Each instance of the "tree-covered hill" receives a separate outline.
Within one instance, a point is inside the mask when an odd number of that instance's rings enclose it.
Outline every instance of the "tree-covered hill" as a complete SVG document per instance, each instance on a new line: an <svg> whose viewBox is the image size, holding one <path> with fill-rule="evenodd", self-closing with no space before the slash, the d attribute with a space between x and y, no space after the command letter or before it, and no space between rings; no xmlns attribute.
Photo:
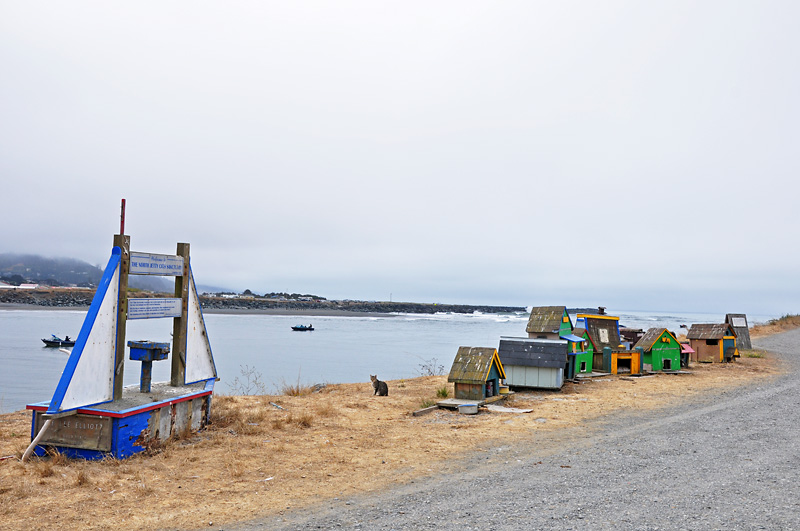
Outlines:
<svg viewBox="0 0 800 531"><path fill-rule="evenodd" d="M51 258L28 254L0 253L0 280L15 285L26 283L32 283L53 286L61 286L96 287L102 276L103 271L101 267L92 265L83 261L71 258ZM154 291L170 291L173 284L160 277L131 277L130 283L132 287Z"/></svg>

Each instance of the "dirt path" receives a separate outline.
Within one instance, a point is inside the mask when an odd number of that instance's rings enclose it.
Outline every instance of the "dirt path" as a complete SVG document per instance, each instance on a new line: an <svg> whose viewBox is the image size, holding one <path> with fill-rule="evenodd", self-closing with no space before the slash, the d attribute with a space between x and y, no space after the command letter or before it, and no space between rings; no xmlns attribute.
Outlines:
<svg viewBox="0 0 800 531"><path fill-rule="evenodd" d="M372 529L722 529L790 529L800 527L800 506L795 493L800 480L800 420L796 405L800 399L798 371L791 367L788 374L736 388L719 388L716 392L696 395L646 412L630 408L555 432L537 432L524 441L496 442L468 458L451 463L442 473L401 485L390 485L378 494L343 497L300 510L227 529L326 529L338 527ZM797 360L800 329L755 341L759 347L771 349L793 365Z"/></svg>

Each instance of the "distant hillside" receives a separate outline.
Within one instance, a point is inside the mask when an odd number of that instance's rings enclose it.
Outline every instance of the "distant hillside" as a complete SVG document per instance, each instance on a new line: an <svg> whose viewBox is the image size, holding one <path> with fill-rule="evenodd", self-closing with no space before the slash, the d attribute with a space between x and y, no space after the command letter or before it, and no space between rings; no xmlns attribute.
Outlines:
<svg viewBox="0 0 800 531"><path fill-rule="evenodd" d="M84 261L68 258L49 258L36 255L28 255L5 253L0 253L0 279L11 284L33 283L51 286L74 286L92 288L96 287L102 276L103 270ZM152 291L172 291L174 284L166 279L158 277L131 276L128 284L134 288Z"/></svg>

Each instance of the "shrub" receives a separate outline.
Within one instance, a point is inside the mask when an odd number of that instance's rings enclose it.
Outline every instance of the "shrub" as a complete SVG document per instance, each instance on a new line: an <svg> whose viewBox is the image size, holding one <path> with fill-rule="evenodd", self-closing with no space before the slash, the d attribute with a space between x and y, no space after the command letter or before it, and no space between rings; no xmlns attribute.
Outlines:
<svg viewBox="0 0 800 531"><path fill-rule="evenodd" d="M421 376L439 376L444 374L445 369L444 365L438 363L438 358L432 358L428 360L423 360L423 363L419 363L419 371L418 371Z"/></svg>

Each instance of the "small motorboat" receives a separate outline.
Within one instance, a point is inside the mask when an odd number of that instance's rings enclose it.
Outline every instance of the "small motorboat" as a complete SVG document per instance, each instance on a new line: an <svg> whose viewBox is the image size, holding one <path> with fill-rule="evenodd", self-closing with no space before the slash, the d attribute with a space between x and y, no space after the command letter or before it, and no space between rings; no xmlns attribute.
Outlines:
<svg viewBox="0 0 800 531"><path fill-rule="evenodd" d="M51 338L47 339L42 339L46 347L59 347L57 348L66 347L75 347L75 340L71 339L67 335L64 340L57 336L51 334Z"/></svg>
<svg viewBox="0 0 800 531"><path fill-rule="evenodd" d="M313 326L311 324L307 325L299 325L293 326L291 327L293 331L312 331L314 330Z"/></svg>

